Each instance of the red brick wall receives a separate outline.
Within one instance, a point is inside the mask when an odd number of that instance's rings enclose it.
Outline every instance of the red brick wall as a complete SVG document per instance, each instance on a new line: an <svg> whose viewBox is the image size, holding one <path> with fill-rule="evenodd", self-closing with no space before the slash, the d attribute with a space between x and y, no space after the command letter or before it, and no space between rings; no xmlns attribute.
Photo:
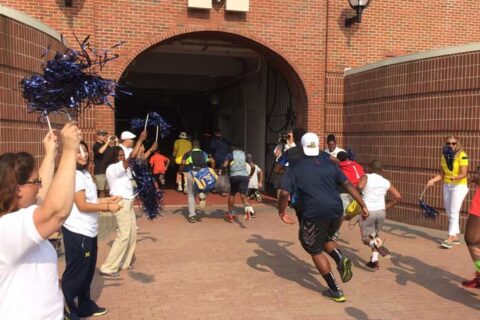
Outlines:
<svg viewBox="0 0 480 320"><path fill-rule="evenodd" d="M438 48L448 47L478 41L477 21L471 18L480 15L480 7L476 1L465 0L449 1L424 1L420 0L400 1L381 1L371 0L371 5L364 11L361 24L355 24L348 29L343 26L345 18L353 16L354 12L349 6L347 0L328 0L328 7L326 80L327 86L327 92L325 108L326 116L325 128L327 133L335 133L339 138L337 142L343 146L343 123L340 109L342 105L340 100L328 101L329 97L339 96L343 94L343 90L335 80L342 76L345 68L357 67L395 56Z"/></svg>
<svg viewBox="0 0 480 320"><path fill-rule="evenodd" d="M63 50L63 45L58 41L45 34L6 17L0 15L0 153L26 151L38 156L45 152L40 142L48 130L48 124L37 122L39 114L27 113L26 105L22 97L19 83L23 78L40 71L42 61L40 57L47 46L51 44L54 50ZM59 128L63 120L60 116L54 114L51 118L53 127Z"/></svg>
<svg viewBox="0 0 480 320"><path fill-rule="evenodd" d="M214 3L214 8L208 11L188 10L186 0L161 1L129 0L118 1L74 0L74 8L66 8L62 6L63 1L55 0L38 1L32 0L3 0L4 4L24 12L42 21L65 35L71 46L74 42L72 36L73 29L80 36L91 34L93 38L93 44L98 47L108 47L120 40L128 41L118 52L121 56L119 60L109 65L105 71L105 76L118 79L127 66L140 52L161 41L183 33L206 30L213 30L237 34L252 40L276 52L292 66L302 80L308 99L308 112L299 112L302 122L317 131L323 131L324 84L326 7L326 1L318 1L254 0L250 1L250 12L246 14L234 13L226 13L222 4ZM96 116L99 120L97 127L113 128L113 113L107 109L97 109Z"/></svg>
<svg viewBox="0 0 480 320"><path fill-rule="evenodd" d="M419 197L427 181L440 171L440 158L446 135L457 135L470 158L470 172L480 163L480 51L444 56L392 65L347 76L345 80L345 101L344 130L346 143L353 146L360 161L365 164L375 159L381 160L385 166L385 174L403 195L403 202L388 214L390 218L408 223L439 227L446 230L447 220L445 215L434 221L422 217L418 204ZM429 204L443 211L442 183L438 183L427 194L426 199ZM473 189L469 194L462 208L464 218L473 194Z"/></svg>

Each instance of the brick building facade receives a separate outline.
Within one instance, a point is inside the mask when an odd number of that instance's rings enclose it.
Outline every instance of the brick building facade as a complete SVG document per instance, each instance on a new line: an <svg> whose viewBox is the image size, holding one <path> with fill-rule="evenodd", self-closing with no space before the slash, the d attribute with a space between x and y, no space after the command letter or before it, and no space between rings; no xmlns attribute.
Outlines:
<svg viewBox="0 0 480 320"><path fill-rule="evenodd" d="M355 147L355 138L349 139L348 121L344 116L344 91L344 70L400 55L469 43L477 40L479 35L474 20L467 17L479 15L480 8L471 0L432 2L418 0L401 2L394 5L389 1L374 0L364 13L362 23L345 28L344 18L354 15L346 0L296 1L276 0L250 0L250 9L247 13L225 12L225 1L213 1L213 8L209 10L188 9L186 0L161 1L157 0L117 0L113 1L85 0L73 0L73 7L66 7L64 0L1 0L0 4L12 8L40 21L62 35L70 45L75 46L73 31L81 38L91 34L94 47L107 48L119 41L127 41L117 52L121 57L105 69L103 75L118 80L139 54L163 41L193 33L206 32L221 34L260 53L282 71L296 99L297 123L323 136L327 133L336 133L340 145L348 143ZM51 43L60 48L61 41L50 39L34 28L23 26L9 18L2 17L1 41L2 75L2 97L0 127L1 132L0 149L15 151L20 149L39 154L38 139L41 129L34 115L26 115L21 112L24 105L16 82L39 67L42 48ZM115 124L114 112L106 107L97 107L83 114L81 122L88 141L92 143L97 127L113 131ZM380 144L375 152L381 156L386 146ZM60 117L53 122L61 123ZM13 60L5 60L7 56ZM30 38L25 36L35 34Z"/></svg>

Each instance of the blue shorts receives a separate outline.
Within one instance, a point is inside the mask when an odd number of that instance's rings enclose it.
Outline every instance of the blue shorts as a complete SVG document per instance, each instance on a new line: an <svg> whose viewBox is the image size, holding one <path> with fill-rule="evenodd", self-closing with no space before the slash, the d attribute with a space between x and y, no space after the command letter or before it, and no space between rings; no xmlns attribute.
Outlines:
<svg viewBox="0 0 480 320"><path fill-rule="evenodd" d="M249 181L249 177L247 176L231 176L230 179L230 195L234 195L237 193L247 194Z"/></svg>

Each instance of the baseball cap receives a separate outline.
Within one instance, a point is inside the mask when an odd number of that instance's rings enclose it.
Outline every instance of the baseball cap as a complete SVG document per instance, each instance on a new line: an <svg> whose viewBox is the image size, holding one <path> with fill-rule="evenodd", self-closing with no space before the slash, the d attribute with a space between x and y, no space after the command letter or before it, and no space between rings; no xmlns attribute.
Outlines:
<svg viewBox="0 0 480 320"><path fill-rule="evenodd" d="M102 129L100 131L99 129L96 133L97 135L102 136L106 136L108 134L107 131L106 131Z"/></svg>
<svg viewBox="0 0 480 320"><path fill-rule="evenodd" d="M123 140L133 139L137 136L136 135L129 131L123 131L121 134L120 139Z"/></svg>
<svg viewBox="0 0 480 320"><path fill-rule="evenodd" d="M318 136L314 133L310 132L308 132L302 136L301 142L305 155L310 156L318 156L319 154L319 140Z"/></svg>

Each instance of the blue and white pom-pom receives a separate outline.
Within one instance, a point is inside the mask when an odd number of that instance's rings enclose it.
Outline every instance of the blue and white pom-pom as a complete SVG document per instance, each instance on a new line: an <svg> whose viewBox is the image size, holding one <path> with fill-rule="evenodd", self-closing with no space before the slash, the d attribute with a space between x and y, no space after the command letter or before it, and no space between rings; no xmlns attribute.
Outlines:
<svg viewBox="0 0 480 320"><path fill-rule="evenodd" d="M114 96L118 89L115 81L101 78L97 72L102 70L106 63L117 58L117 54L111 55L108 50L97 51L89 44L89 35L81 42L75 37L80 47L79 51L69 48L63 53L57 52L52 59L45 62L42 66L43 75L36 75L23 79L20 84L23 96L27 102L27 108L29 112L40 112L42 117L52 113L60 113L75 114L92 105L107 105L112 106L107 97ZM44 55L50 51L49 47ZM113 48L121 44L116 44Z"/></svg>
<svg viewBox="0 0 480 320"><path fill-rule="evenodd" d="M453 169L453 163L455 159L455 154L454 150L450 147L449 146L445 146L443 149L443 155L445 159L448 168L451 172Z"/></svg>
<svg viewBox="0 0 480 320"><path fill-rule="evenodd" d="M154 219L162 212L162 208L164 196L164 192L156 187L154 177L148 164L140 159L129 159L130 167L132 171L133 177L136 182L137 186L135 190L142 204L142 208L149 219Z"/></svg>
<svg viewBox="0 0 480 320"><path fill-rule="evenodd" d="M170 132L171 127L158 113L154 112L150 112L147 116L147 124L145 124L146 119L140 119L136 118L131 120L131 128L134 130L144 129L147 126L155 126L159 128L159 133L162 138L165 138Z"/></svg>

